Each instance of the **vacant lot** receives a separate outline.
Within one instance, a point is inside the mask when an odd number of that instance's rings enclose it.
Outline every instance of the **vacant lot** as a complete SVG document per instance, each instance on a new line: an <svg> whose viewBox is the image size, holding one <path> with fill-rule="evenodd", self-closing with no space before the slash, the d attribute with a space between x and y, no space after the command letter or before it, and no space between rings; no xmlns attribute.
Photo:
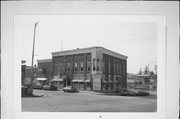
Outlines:
<svg viewBox="0 0 180 119"><path fill-rule="evenodd" d="M115 96L109 95L105 95L100 93L96 93L92 92L82 91L78 93L65 93L62 91L52 91L38 90L34 90L34 94L43 95L45 96L41 97L28 97L22 98L22 111L41 112L155 112L157 108L157 103L156 96L138 97Z"/></svg>

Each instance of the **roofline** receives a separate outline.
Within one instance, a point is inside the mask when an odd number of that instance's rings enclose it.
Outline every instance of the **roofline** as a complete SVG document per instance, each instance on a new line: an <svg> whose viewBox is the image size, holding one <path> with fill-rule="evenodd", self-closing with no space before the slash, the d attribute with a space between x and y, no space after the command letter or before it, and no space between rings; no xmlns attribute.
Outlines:
<svg viewBox="0 0 180 119"><path fill-rule="evenodd" d="M74 51L81 50L79 51L85 50L99 48L104 48L102 47L95 46L93 47L81 48L74 49L70 50L60 51L55 52L51 52L51 54L58 53L73 52Z"/></svg>
<svg viewBox="0 0 180 119"><path fill-rule="evenodd" d="M113 51L105 48L104 47L100 47L103 49L108 51L119 55L126 58L127 60L128 56L123 55L119 53Z"/></svg>
<svg viewBox="0 0 180 119"><path fill-rule="evenodd" d="M61 56L66 55L67 53L67 55L71 54L75 54L72 52L80 50L78 51L82 52L84 50L92 50L90 52L92 52L94 50L99 49L103 49L112 53L115 54L119 55L125 59L129 58L128 57L124 55L118 53L107 49L103 47L95 46L93 47L83 48L79 49L79 48L71 50L62 51L54 52L50 53L52 54L52 57ZM89 51L84 51L88 53Z"/></svg>
<svg viewBox="0 0 180 119"><path fill-rule="evenodd" d="M52 62L52 59L40 59L42 60L37 60L38 63L48 62Z"/></svg>

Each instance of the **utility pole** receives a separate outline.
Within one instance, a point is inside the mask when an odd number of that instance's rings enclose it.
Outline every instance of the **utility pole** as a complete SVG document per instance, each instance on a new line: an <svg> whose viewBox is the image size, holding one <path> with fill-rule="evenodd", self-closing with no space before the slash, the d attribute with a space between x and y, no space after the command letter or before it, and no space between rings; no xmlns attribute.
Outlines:
<svg viewBox="0 0 180 119"><path fill-rule="evenodd" d="M63 40L61 40L61 51L63 51Z"/></svg>
<svg viewBox="0 0 180 119"><path fill-rule="evenodd" d="M33 67L34 61L34 55L35 41L36 29L38 22L36 22L34 26L34 30L33 43L32 56L31 69L31 81L29 89L29 93L28 91L29 95L31 95L33 94L33 89L34 75L34 71Z"/></svg>

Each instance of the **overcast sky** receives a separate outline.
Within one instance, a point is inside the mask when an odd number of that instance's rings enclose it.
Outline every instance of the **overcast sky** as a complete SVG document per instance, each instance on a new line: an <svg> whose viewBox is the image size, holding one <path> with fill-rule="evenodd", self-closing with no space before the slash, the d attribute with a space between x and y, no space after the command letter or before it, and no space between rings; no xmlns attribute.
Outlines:
<svg viewBox="0 0 180 119"><path fill-rule="evenodd" d="M157 24L152 22L137 22L122 21L120 17L112 15L107 16L103 15L35 15L19 15L15 17L14 25L15 25L14 32L15 30L15 39L21 40L22 45L21 49L22 59L27 61L26 65L31 65L32 46L34 25L35 22L39 21L39 24L37 26L36 36L35 51L35 64L37 59L45 59L52 58L51 52L59 51L64 50L69 50L79 48L83 48L95 46L100 46L124 55L128 56L127 63L127 73L138 73L141 66L143 70L143 68L149 64L151 70L153 70L154 66L157 62Z"/></svg>

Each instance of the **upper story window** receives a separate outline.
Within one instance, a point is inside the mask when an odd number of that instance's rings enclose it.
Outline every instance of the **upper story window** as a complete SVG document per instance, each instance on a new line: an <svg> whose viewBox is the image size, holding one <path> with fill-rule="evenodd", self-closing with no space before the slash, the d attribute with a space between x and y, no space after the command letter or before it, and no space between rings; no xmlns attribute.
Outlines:
<svg viewBox="0 0 180 119"><path fill-rule="evenodd" d="M75 62L74 65L74 71L77 71L77 62Z"/></svg>
<svg viewBox="0 0 180 119"><path fill-rule="evenodd" d="M64 68L62 63L59 64L60 72L63 72L63 68Z"/></svg>
<svg viewBox="0 0 180 119"><path fill-rule="evenodd" d="M119 74L121 74L121 64L119 64Z"/></svg>
<svg viewBox="0 0 180 119"><path fill-rule="evenodd" d="M102 64L102 70L104 74L105 72L105 61L103 59Z"/></svg>
<svg viewBox="0 0 180 119"><path fill-rule="evenodd" d="M71 65L70 67L70 63L67 63L67 71L70 71Z"/></svg>
<svg viewBox="0 0 180 119"><path fill-rule="evenodd" d="M99 59L97 59L97 71L99 71Z"/></svg>
<svg viewBox="0 0 180 119"><path fill-rule="evenodd" d="M126 72L126 68L124 63L123 65L123 74L124 76Z"/></svg>
<svg viewBox="0 0 180 119"><path fill-rule="evenodd" d="M93 59L93 71L95 71L95 59Z"/></svg>
<svg viewBox="0 0 180 119"><path fill-rule="evenodd" d="M91 65L89 60L87 63L87 71L91 71Z"/></svg>
<svg viewBox="0 0 180 119"><path fill-rule="evenodd" d="M117 75L118 73L119 75L119 64L116 64Z"/></svg>
<svg viewBox="0 0 180 119"><path fill-rule="evenodd" d="M110 71L111 69L111 65L109 61L108 66L108 73L112 72Z"/></svg>
<svg viewBox="0 0 180 119"><path fill-rule="evenodd" d="M58 74L58 64L54 64L55 67L53 68L55 68L54 73L57 74Z"/></svg>
<svg viewBox="0 0 180 119"><path fill-rule="evenodd" d="M84 64L81 60L80 65L80 71L83 71L83 64Z"/></svg>
<svg viewBox="0 0 180 119"><path fill-rule="evenodd" d="M114 74L116 74L116 64L114 62Z"/></svg>

